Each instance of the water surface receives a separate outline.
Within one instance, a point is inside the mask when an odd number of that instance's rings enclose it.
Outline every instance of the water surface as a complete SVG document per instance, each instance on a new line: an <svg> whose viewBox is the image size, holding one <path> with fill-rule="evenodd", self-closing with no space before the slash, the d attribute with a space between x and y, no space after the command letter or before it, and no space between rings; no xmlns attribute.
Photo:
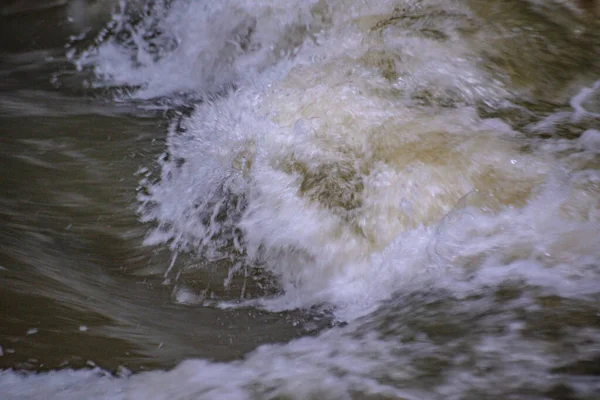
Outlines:
<svg viewBox="0 0 600 400"><path fill-rule="evenodd" d="M76 2L3 15L13 39L2 43L0 102L0 161L5 172L1 185L0 266L2 317L0 328L0 390L9 398L192 398L594 399L600 391L600 173L600 23L592 11L569 1L406 0L402 1L237 1L213 2L175 0L143 2ZM35 21L38 30L24 32Z"/></svg>

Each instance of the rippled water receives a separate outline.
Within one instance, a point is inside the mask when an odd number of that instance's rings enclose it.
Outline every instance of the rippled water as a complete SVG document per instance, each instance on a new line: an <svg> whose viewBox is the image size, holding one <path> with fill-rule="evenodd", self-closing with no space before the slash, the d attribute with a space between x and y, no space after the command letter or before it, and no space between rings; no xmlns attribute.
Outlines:
<svg viewBox="0 0 600 400"><path fill-rule="evenodd" d="M3 165L0 258L2 317L0 332L0 391L8 398L216 398L595 399L600 391L600 27L592 2L526 0L284 1L156 1L143 2L75 1L50 8L4 12L5 28L14 38L3 43L0 97L1 161ZM17 35L34 21L40 30Z"/></svg>

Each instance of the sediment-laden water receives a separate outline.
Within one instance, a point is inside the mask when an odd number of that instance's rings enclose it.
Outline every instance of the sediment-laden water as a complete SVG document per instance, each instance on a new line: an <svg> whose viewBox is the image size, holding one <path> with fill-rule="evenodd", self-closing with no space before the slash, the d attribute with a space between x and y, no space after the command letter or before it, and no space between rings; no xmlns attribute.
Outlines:
<svg viewBox="0 0 600 400"><path fill-rule="evenodd" d="M2 58L0 62L0 162L2 166L0 225L0 391L5 399L208 398L597 399L600 388L600 24L592 4L560 0L251 1L70 1L35 8L15 2L3 9Z"/></svg>

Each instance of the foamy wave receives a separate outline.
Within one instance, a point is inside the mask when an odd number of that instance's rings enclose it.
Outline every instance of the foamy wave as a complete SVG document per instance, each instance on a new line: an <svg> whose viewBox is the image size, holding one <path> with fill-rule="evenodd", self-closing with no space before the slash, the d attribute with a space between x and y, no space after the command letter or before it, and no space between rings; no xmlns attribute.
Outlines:
<svg viewBox="0 0 600 400"><path fill-rule="evenodd" d="M581 89L597 65L591 33L578 15L555 16L561 2L472 3L460 1L275 2L267 0L258 2L230 1L213 4L181 1L156 1L142 9L124 7L94 46L76 57L81 68L94 67L98 85L125 86L137 100L184 93L198 100L192 113L173 119L159 175L148 174L140 184L141 220L158 225L148 236L147 244L168 244L175 253L192 253L200 266L216 263L230 270L226 285L236 273L261 270L277 280L281 297L253 299L251 303L277 310L326 304L337 308L343 318L360 315L413 280L426 279L460 259L466 265L483 261L506 238L484 241L468 236L456 242L441 237L465 235L459 226L449 224L468 207L485 212L477 220L522 218L556 170L575 171L592 169L589 149L594 148L595 99L597 84ZM571 106L513 118L513 110L523 113L522 103L549 96ZM526 134L554 132L566 124L586 132L579 141L563 139L541 141ZM539 22L525 30L514 11ZM538 63L550 45L556 50L552 63ZM186 302L195 297L181 284L173 293L188 293ZM383 254L396 254L402 262L385 261ZM472 227L483 238L496 237L492 233ZM493 110L500 118L487 117L480 110ZM552 28L563 36L544 36ZM537 253L531 249L523 252L525 259ZM587 211L587 220L595 219L594 211ZM562 152L575 152L565 159ZM568 67L577 60L577 70Z"/></svg>
<svg viewBox="0 0 600 400"><path fill-rule="evenodd" d="M284 296L257 301L273 310L328 304L337 307L340 319L360 316L410 282L435 276L441 265L444 269L460 256L439 254L441 247L462 247L461 253L473 252L471 260L453 263L455 269L486 259L504 239L506 248L521 249L521 242L511 242L515 237L499 235L499 242L478 240L456 225L448 228L448 215L466 207L465 199L500 219L518 219L536 200L535 193L556 164L555 153L521 151L530 141L501 120L480 118L474 109L478 103L500 104L511 96L504 86L479 67L476 55L455 32L457 25L469 24L470 11L453 3L445 11L455 13L442 38L414 37L414 24L397 23L397 9L388 14L368 13L369 17L358 18L333 6L331 13L334 28L320 38L319 46L299 52L293 60L283 61L250 86L197 106L195 112L170 129L167 161L163 162L160 183L145 182L150 193L142 196L144 220L158 222L159 228L150 234L149 243L168 243L177 251L194 251L211 260L229 260L232 266L239 261L276 275ZM468 235L460 241L436 245L432 255L432 242L439 242L440 223L456 235ZM539 236L523 227L534 239L520 257L533 257ZM408 3L404 13L433 12ZM499 227L477 233L488 239ZM381 254L396 254L392 261Z"/></svg>
<svg viewBox="0 0 600 400"><path fill-rule="evenodd" d="M167 95L190 94L209 97L247 83L270 66L282 59L293 57L304 43L313 43L318 40L319 33L327 24L325 3L310 1L284 3L273 1L252 2L232 1L198 3L186 1L154 1L142 8L138 7L131 10L122 5L122 12L116 15L111 23L98 37L97 44L78 54L72 56L79 69L92 68L98 78L95 82L95 86L124 86L133 98L148 99Z"/></svg>

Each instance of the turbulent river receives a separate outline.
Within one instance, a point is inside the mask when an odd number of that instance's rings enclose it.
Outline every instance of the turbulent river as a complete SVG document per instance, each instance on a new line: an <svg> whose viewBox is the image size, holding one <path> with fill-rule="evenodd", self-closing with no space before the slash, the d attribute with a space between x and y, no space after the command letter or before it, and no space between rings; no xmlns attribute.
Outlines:
<svg viewBox="0 0 600 400"><path fill-rule="evenodd" d="M600 19L593 3L564 0L290 0L12 1L0 11L0 399L15 399L600 399Z"/></svg>

